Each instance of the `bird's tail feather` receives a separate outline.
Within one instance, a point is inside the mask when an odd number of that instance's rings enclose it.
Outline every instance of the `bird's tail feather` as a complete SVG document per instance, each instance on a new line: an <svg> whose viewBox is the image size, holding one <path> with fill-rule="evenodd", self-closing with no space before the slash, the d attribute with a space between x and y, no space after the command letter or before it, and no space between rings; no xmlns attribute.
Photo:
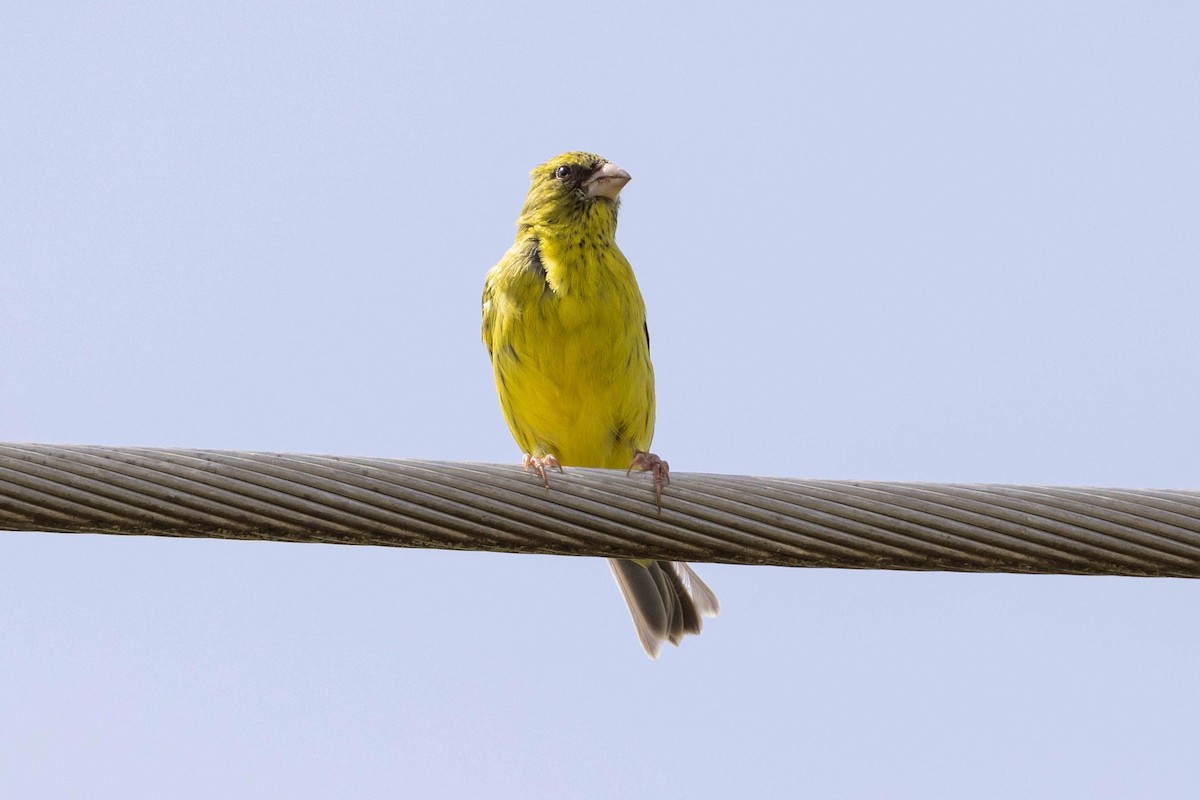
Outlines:
<svg viewBox="0 0 1200 800"><path fill-rule="evenodd" d="M651 658L657 658L663 640L678 645L685 635L701 633L703 616L715 616L719 610L719 604L714 593L686 563L663 561L642 562L623 559L608 559L617 583L625 599L643 648Z"/></svg>

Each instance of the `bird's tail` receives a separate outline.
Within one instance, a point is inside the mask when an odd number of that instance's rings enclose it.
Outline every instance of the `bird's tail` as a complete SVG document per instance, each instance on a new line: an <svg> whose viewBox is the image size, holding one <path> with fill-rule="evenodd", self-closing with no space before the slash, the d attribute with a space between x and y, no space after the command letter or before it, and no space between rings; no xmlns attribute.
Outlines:
<svg viewBox="0 0 1200 800"><path fill-rule="evenodd" d="M651 658L657 658L661 645L666 640L677 646L685 635L701 633L704 616L716 616L719 610L719 603L714 593L686 563L665 561L638 561L622 559L608 559L611 569L628 606L643 648Z"/></svg>

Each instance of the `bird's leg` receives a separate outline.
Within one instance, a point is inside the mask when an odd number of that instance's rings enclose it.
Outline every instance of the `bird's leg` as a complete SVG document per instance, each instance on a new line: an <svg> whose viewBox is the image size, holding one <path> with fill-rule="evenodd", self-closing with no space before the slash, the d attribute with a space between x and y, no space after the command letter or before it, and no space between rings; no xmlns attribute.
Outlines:
<svg viewBox="0 0 1200 800"><path fill-rule="evenodd" d="M527 472L531 470L541 477L545 489L549 491L549 485L548 478L546 473L547 469L555 469L561 473L563 472L561 465L554 455L548 454L540 458L535 457L530 454L526 453L523 458L523 466Z"/></svg>
<svg viewBox="0 0 1200 800"><path fill-rule="evenodd" d="M661 512L661 501L663 488L669 485L669 463L652 453L635 449L635 455L627 473L627 477L635 468L640 472L650 472L653 474L656 504Z"/></svg>

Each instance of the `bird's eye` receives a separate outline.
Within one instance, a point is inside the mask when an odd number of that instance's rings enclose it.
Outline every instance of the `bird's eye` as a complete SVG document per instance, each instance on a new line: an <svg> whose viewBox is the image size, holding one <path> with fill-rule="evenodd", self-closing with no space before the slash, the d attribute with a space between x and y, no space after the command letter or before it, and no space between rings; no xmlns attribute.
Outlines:
<svg viewBox="0 0 1200 800"><path fill-rule="evenodd" d="M565 180L572 176L573 170L569 165L560 165L555 172L555 177L561 180Z"/></svg>

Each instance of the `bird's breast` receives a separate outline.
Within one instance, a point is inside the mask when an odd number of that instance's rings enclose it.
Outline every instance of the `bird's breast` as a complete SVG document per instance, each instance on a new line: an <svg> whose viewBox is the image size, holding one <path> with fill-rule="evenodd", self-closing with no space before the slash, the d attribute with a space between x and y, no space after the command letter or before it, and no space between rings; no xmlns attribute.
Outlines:
<svg viewBox="0 0 1200 800"><path fill-rule="evenodd" d="M653 371L644 332L645 310L636 282L623 257L615 264L590 263L585 257L566 264L549 248L542 253L548 289L505 298L513 313L502 315L508 319L502 345L493 352L497 383L513 431L521 445L534 454L554 453L564 465L626 467L634 449L647 449L653 429L654 403Z"/></svg>

